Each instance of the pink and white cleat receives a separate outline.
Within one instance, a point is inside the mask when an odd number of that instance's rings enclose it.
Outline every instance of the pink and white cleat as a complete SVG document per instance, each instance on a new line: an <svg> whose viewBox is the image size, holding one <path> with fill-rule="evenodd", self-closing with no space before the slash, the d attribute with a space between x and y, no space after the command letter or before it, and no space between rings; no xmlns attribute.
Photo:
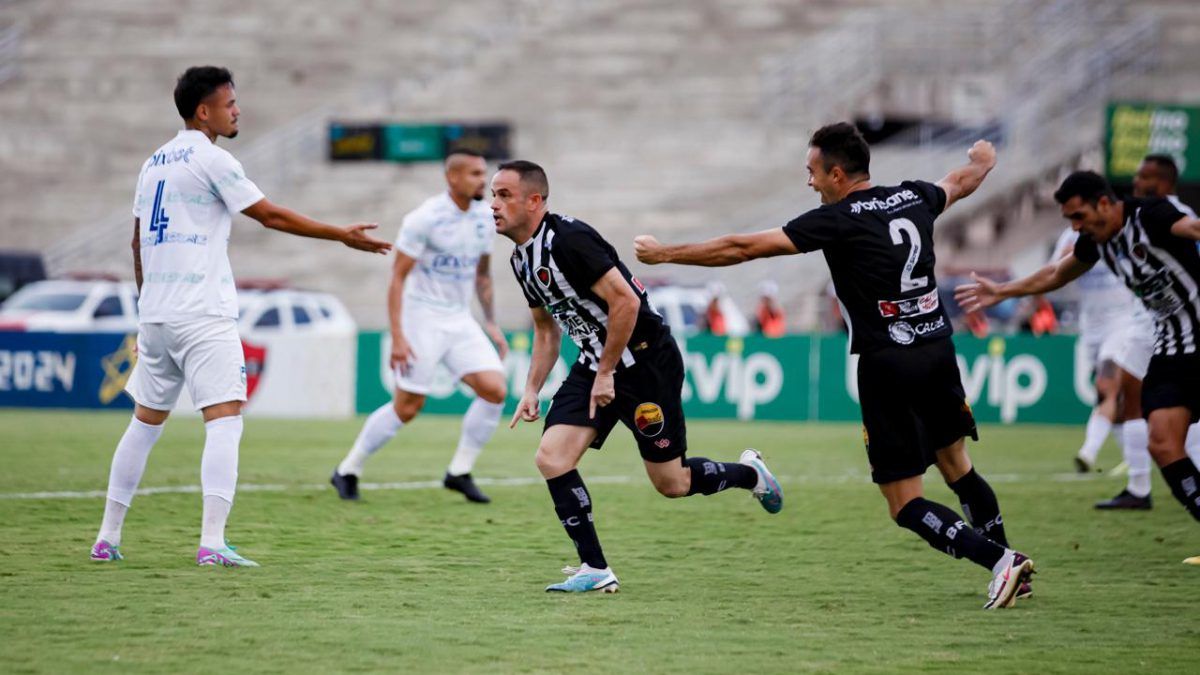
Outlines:
<svg viewBox="0 0 1200 675"><path fill-rule="evenodd" d="M93 546L91 550L90 557L91 561L106 562L111 562L123 560L124 556L120 553L118 546L113 545L105 540L98 540Z"/></svg>

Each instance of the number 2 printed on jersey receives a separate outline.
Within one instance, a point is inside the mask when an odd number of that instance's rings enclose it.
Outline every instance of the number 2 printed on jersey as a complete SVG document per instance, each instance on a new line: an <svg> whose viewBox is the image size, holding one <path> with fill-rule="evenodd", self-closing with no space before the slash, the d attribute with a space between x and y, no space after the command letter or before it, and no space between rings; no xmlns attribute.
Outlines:
<svg viewBox="0 0 1200 675"><path fill-rule="evenodd" d="M911 220L904 218L898 218L889 222L889 229L893 245L904 245L904 234L907 234L910 248L909 253L901 274L900 285L901 292L905 292L926 287L928 283L928 276L922 276L913 279L912 274L918 261L921 249L921 242L919 233L915 225Z"/></svg>

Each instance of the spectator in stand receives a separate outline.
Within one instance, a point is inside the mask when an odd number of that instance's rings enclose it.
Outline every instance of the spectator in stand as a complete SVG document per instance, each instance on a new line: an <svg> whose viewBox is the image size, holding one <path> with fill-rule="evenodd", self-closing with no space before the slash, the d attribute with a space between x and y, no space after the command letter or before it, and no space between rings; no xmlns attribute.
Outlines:
<svg viewBox="0 0 1200 675"><path fill-rule="evenodd" d="M720 307L720 302L725 290L723 285L719 282L713 281L707 287L710 297L709 302L704 312L703 329L713 335L720 336L727 336L727 323L723 312Z"/></svg>
<svg viewBox="0 0 1200 675"><path fill-rule="evenodd" d="M778 284L772 280L765 280L759 284L759 300L755 315L757 330L766 337L773 338L782 337L786 331L786 321L782 307L778 300Z"/></svg>

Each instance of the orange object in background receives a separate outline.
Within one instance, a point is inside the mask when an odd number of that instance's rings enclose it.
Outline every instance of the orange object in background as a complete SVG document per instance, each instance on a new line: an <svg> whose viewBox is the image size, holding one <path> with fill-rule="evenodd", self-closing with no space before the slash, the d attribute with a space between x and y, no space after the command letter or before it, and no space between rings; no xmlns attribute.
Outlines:
<svg viewBox="0 0 1200 675"><path fill-rule="evenodd" d="M988 319L984 313L980 311L974 311L966 314L964 318L964 322L969 331L976 337L981 338L986 337L990 331L990 327Z"/></svg>
<svg viewBox="0 0 1200 675"><path fill-rule="evenodd" d="M1056 333L1058 328L1057 318L1053 307L1049 301L1043 297L1039 297L1036 302L1036 308L1029 319L1029 324L1031 332L1037 336L1048 334Z"/></svg>

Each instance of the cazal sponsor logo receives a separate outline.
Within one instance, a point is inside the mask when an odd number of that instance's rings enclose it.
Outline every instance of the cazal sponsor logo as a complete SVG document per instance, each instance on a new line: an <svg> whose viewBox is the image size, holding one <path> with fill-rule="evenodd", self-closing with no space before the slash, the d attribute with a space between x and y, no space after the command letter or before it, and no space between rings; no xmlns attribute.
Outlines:
<svg viewBox="0 0 1200 675"><path fill-rule="evenodd" d="M190 157L194 154L195 149L192 145L185 149L179 148L169 151L161 151L152 156L150 164L151 167L165 165L180 161L190 164Z"/></svg>
<svg viewBox="0 0 1200 675"><path fill-rule="evenodd" d="M866 211L887 210L897 206L904 202L914 201L918 201L920 197L910 190L904 190L889 196L886 200L874 199L854 202L850 204L850 208L853 215Z"/></svg>
<svg viewBox="0 0 1200 675"><path fill-rule="evenodd" d="M919 297L905 300L883 301L878 301L878 308L881 316L888 318L917 316L931 312L939 308L940 304L937 290L935 289Z"/></svg>

